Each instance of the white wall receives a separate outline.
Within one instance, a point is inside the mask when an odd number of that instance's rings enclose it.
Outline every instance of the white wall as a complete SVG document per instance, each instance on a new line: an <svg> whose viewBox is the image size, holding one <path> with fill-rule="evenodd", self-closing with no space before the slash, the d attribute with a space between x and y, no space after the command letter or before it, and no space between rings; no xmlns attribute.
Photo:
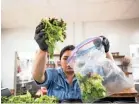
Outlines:
<svg viewBox="0 0 139 104"><path fill-rule="evenodd" d="M116 51L120 52L121 55L129 55L129 44L133 44L138 43L139 45L139 19L132 19L130 20L126 20L114 21L98 22L83 22L82 25L81 36L78 36L81 34L76 34L76 36L80 37L78 38L82 37L81 38L80 40L91 37L92 36L98 36L103 35L107 37L109 39L111 47L110 50L113 52L118 52ZM77 27L76 31L78 29Z"/></svg>
<svg viewBox="0 0 139 104"><path fill-rule="evenodd" d="M129 20L112 21L100 22L82 22L68 23L67 30L67 38L63 44L58 44L59 49L55 52L57 53L66 45L70 44L74 44L76 45L85 39L92 36L96 36L105 35L110 40L111 46L111 51L114 52L120 52L121 55L129 55L129 44L139 43L139 19L133 19ZM3 87L14 88L14 63L15 51L22 52L34 52L39 48L33 39L34 35L34 29L2 29L2 56L1 66L2 72L1 70L2 80Z"/></svg>
<svg viewBox="0 0 139 104"><path fill-rule="evenodd" d="M2 52L1 50L2 54L2 59L1 63L2 62L1 66L2 72L1 70L2 79L1 77L2 81L2 84L4 87L13 88L14 84L13 86L14 78L14 70L15 52L17 51L22 52L26 52L24 51L29 52L27 51L31 52L35 51L37 49L37 45L33 40L32 34L34 33L34 32L26 30L9 29L7 30L2 30Z"/></svg>

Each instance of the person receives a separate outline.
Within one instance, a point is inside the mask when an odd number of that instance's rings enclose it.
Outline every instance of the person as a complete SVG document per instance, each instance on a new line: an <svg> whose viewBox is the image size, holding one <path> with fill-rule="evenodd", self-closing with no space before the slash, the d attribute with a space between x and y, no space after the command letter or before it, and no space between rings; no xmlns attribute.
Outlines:
<svg viewBox="0 0 139 104"><path fill-rule="evenodd" d="M33 73L33 77L37 84L41 85L42 86L46 86L48 91L48 93L47 91L48 96L52 96L52 95L58 98L60 102L66 102L71 103L73 102L80 103L82 102L81 97L81 93L80 88L79 86L73 70L67 63L67 60L70 55L71 55L72 49L73 51L75 47L73 45L69 45L63 48L60 53L60 60L61 68L57 69L51 68L47 68L45 67L45 63L47 63L48 59L47 60L48 50L48 46L45 42L45 41L44 37L43 39L44 33L42 30L44 29L44 26L41 22L36 28L35 32L35 36L34 38L39 46L40 49L36 56L36 57L33 69L34 69L32 75ZM103 40L102 42L104 46L106 54L106 55L108 58L113 60L112 56L109 52L109 47L110 47L108 39L103 36L101 36Z"/></svg>

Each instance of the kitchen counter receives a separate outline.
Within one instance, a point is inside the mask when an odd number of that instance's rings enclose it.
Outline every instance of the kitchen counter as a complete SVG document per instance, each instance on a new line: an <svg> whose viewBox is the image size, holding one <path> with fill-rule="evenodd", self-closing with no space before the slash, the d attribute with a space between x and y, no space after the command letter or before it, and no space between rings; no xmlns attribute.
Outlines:
<svg viewBox="0 0 139 104"><path fill-rule="evenodd" d="M131 89L126 89L122 91L119 93L117 93L110 96L112 97L137 97L138 93L135 89L136 88L129 88Z"/></svg>
<svg viewBox="0 0 139 104"><path fill-rule="evenodd" d="M95 103L134 103L139 102L139 95L137 91L136 92L135 88L129 88L131 89L126 89L122 91L119 93L114 94L110 96L100 99L94 102Z"/></svg>
<svg viewBox="0 0 139 104"><path fill-rule="evenodd" d="M125 101L133 103L135 102L139 102L139 93L134 89L136 88L129 88L131 89L126 89L119 93L114 94L110 96L110 97L115 99L119 101L123 101L124 102Z"/></svg>

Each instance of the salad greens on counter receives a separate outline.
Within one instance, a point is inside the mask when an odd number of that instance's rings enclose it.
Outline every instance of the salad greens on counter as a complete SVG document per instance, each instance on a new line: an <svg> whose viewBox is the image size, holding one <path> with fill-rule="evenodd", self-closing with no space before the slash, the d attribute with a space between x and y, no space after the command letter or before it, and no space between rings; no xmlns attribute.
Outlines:
<svg viewBox="0 0 139 104"><path fill-rule="evenodd" d="M34 104L47 103L58 103L58 99L56 97L52 96L50 96L44 95L40 97L35 99L35 97L34 99L28 91L27 90L27 94L25 95L12 96L8 97L2 96L1 99L1 103L30 103Z"/></svg>

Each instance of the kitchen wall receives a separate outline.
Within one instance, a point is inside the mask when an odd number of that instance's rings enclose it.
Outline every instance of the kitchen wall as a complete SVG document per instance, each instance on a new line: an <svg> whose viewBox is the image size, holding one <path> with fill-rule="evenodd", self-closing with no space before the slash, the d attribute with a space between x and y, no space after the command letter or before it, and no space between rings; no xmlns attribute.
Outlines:
<svg viewBox="0 0 139 104"><path fill-rule="evenodd" d="M105 35L110 40L111 48L111 52L120 52L121 55L124 55L129 56L129 45L132 44L139 44L139 17L138 19L122 20L113 21L97 22L80 22L68 23L67 30L67 38L63 44L58 44L58 49L57 47L56 53L58 53L65 45L72 44L76 45L86 38L93 36ZM2 82L2 86L10 88L14 88L14 67L15 53L16 51L21 52L34 52L39 48L33 39L34 35L34 28L19 28L17 29L2 29L2 39L1 46L2 44L1 58L2 56L1 65L1 73L2 77L1 78Z"/></svg>
<svg viewBox="0 0 139 104"><path fill-rule="evenodd" d="M82 35L83 36L79 36L76 34L80 40L82 40L91 36L96 36L105 35L110 41L111 47L111 51L113 52L117 52L117 51L121 53L119 54L125 55L129 55L129 44L132 44L139 43L139 19L132 19L130 20L126 20L114 21L98 22L82 22L82 28L79 28L82 32L81 31ZM74 29L78 31L78 26L77 28Z"/></svg>

